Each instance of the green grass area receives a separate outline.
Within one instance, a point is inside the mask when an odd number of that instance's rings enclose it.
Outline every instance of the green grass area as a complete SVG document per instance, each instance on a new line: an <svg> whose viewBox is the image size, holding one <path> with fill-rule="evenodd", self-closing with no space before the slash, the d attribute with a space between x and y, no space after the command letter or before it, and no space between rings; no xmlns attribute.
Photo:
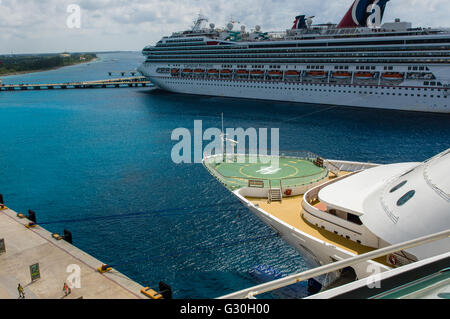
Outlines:
<svg viewBox="0 0 450 319"><path fill-rule="evenodd" d="M259 160L250 163L249 157L245 157L245 161L238 162L234 161L233 162L215 163L210 162L206 165L210 172L228 187L232 189L248 186L249 180L262 181L267 189L269 186L276 187L294 187L309 184L323 179L328 175L328 171L324 168L320 168L310 161L305 159L288 157L279 157L279 166L274 163L264 163Z"/></svg>
<svg viewBox="0 0 450 319"><path fill-rule="evenodd" d="M77 53L72 54L56 54L34 55L24 55L0 56L0 76L3 75L3 76L11 74L31 72L50 70L56 68L88 62L94 60L97 56L92 53L87 54Z"/></svg>

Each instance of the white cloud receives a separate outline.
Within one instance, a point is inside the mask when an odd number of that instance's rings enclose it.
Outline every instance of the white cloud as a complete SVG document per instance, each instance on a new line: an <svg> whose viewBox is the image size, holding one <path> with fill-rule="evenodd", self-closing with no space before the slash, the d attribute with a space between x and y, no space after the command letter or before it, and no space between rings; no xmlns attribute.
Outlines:
<svg viewBox="0 0 450 319"><path fill-rule="evenodd" d="M258 24L266 30L284 30L290 28L295 15L302 13L316 16L315 23L338 22L351 5L352 0L232 0L70 0L1 0L0 5L0 53L19 52L47 52L105 50L140 50L146 45L158 41L161 36L190 27L196 15L200 12L205 15L218 26L225 25L231 17L251 28ZM403 20L412 21L414 25L431 27L446 26L450 9L450 0L391 0L386 11L385 20L392 20L397 17ZM82 22L81 29L68 29L65 21L70 13L66 11L68 4L78 4L82 9Z"/></svg>

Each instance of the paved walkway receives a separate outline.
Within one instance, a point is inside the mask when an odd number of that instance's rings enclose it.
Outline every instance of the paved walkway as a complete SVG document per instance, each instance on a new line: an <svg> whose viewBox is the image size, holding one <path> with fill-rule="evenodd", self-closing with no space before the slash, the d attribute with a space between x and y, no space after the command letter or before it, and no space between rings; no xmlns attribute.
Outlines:
<svg viewBox="0 0 450 319"><path fill-rule="evenodd" d="M29 230L25 226L29 221L25 219L19 219L11 209L0 210L0 239L5 238L6 253L0 255L0 299L18 299L17 286L19 282L24 287L26 299L59 299L63 298L72 299L129 299L146 298L140 292L143 287L122 274L115 270L105 274L100 274L97 270L103 263L63 240L57 241L52 238L52 234L39 226ZM69 296L65 297L63 291L64 282L70 283L68 277L72 274L66 271L69 265L78 265L81 275L81 288L74 288ZM39 262L41 278L32 283L29 266Z"/></svg>

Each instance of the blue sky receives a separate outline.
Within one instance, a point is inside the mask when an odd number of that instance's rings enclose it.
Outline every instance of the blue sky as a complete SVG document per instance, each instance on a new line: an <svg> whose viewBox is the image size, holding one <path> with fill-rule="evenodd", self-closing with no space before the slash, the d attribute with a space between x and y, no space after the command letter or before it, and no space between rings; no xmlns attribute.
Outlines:
<svg viewBox="0 0 450 319"><path fill-rule="evenodd" d="M316 16L314 23L339 22L354 0L188 0L0 0L0 53L27 53L72 51L133 50L141 50L144 46L156 42L164 35L186 29L192 25L192 21L200 11L218 26L224 26L231 18L242 23L249 29L261 24L263 30L270 31L285 30L291 27L294 17L301 13ZM450 0L391 0L388 4L384 21L391 21L395 18L412 22L414 26L435 27L449 27ZM80 5L81 11L81 28L69 28L66 23L69 16L67 9L70 4Z"/></svg>

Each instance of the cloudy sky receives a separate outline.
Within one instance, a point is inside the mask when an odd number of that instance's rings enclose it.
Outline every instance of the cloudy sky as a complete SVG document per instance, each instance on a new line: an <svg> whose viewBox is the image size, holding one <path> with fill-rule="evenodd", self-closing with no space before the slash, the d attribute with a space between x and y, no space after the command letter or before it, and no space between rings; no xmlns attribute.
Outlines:
<svg viewBox="0 0 450 319"><path fill-rule="evenodd" d="M314 23L339 22L354 0L0 0L0 53L28 53L74 51L141 50L144 46L156 42L164 35L190 27L197 14L202 13L218 26L224 26L231 18L242 23L249 29L259 24L267 31L285 30L291 27L295 15L302 13L316 16ZM397 17L411 22L415 25L435 27L441 26L449 27L448 18L450 11L450 0L391 0L388 4L384 21L391 20ZM71 5L77 5L81 9L80 28L76 28L76 11L70 11Z"/></svg>

